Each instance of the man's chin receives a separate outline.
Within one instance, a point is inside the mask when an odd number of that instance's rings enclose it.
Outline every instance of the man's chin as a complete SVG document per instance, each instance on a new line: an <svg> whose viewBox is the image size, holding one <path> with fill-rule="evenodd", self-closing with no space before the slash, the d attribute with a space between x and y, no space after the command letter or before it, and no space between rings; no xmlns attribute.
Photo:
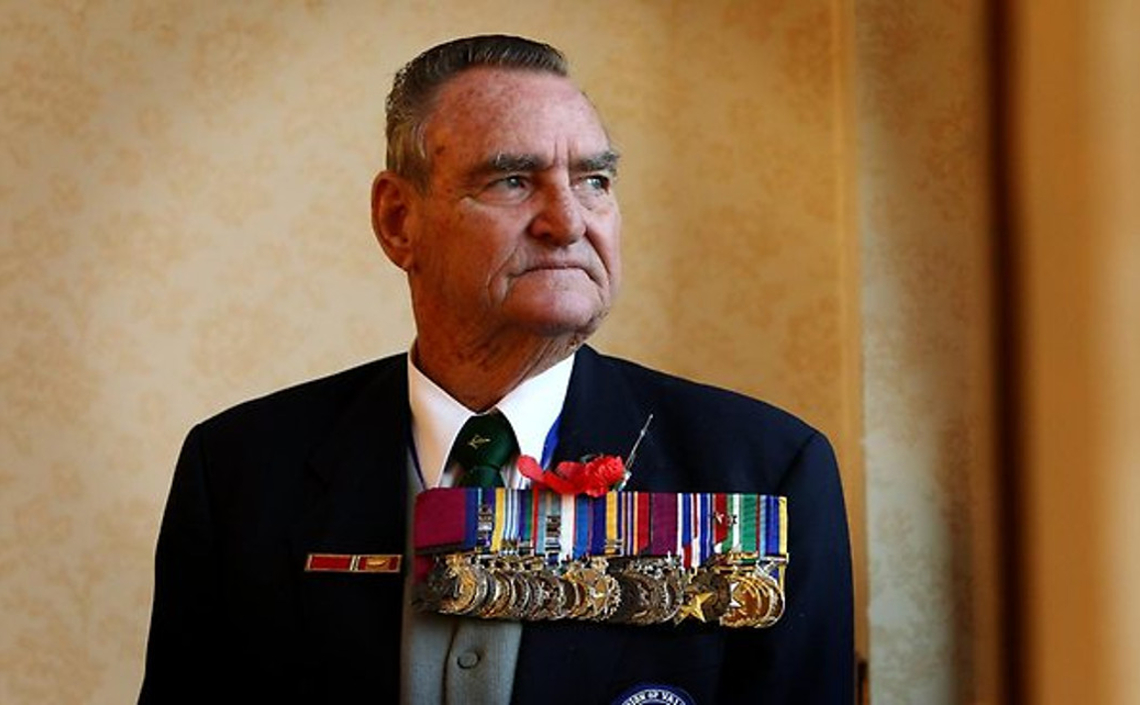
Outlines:
<svg viewBox="0 0 1140 705"><path fill-rule="evenodd" d="M559 338L576 338L582 342L599 328L608 311L605 307L598 305L596 301L588 305L576 305L563 299L543 305L530 306L518 312L516 321L536 336L554 339Z"/></svg>

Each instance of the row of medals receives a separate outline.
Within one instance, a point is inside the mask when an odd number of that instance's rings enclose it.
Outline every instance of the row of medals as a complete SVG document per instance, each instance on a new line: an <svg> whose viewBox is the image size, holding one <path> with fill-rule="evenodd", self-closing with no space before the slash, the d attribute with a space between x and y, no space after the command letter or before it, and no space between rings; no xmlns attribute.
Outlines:
<svg viewBox="0 0 1140 705"><path fill-rule="evenodd" d="M697 569L685 569L674 557L632 558L589 557L550 566L541 557L468 553L440 555L426 580L419 586L416 598L420 608L447 614L509 620L549 620L570 619L643 625L677 623L689 619L731 627L769 627L784 613L783 589L773 574L780 570L770 562L757 560L755 556L728 553Z"/></svg>

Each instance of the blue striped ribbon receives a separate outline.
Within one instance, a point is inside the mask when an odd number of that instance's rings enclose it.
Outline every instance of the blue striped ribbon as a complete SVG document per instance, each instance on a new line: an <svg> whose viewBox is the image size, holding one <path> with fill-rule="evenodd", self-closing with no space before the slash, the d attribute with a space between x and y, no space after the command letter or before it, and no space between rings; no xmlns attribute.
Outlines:
<svg viewBox="0 0 1140 705"><path fill-rule="evenodd" d="M579 495L575 502L575 524L576 532L573 551L573 557L577 559L590 554L591 512L591 503L590 498L584 495Z"/></svg>

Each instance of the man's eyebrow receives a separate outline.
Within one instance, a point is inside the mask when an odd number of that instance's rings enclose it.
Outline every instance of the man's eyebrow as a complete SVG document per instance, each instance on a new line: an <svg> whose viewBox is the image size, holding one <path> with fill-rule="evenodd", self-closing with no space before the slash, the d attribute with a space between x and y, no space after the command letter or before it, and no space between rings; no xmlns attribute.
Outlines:
<svg viewBox="0 0 1140 705"><path fill-rule="evenodd" d="M524 172L540 170L545 166L544 160L533 154L517 154L499 153L490 159L486 166L486 171L505 172Z"/></svg>
<svg viewBox="0 0 1140 705"><path fill-rule="evenodd" d="M471 171L471 175L476 178L496 174L536 172L544 170L550 166L547 160L535 154L522 154L498 153L479 164ZM583 157L574 161L571 170L576 173L593 172L607 172L616 173L617 165L621 155L611 149L597 154Z"/></svg>
<svg viewBox="0 0 1140 705"><path fill-rule="evenodd" d="M498 153L475 166L471 171L472 176L476 177L517 172L531 172L543 169L546 165L545 161L537 155L531 154L520 154Z"/></svg>
<svg viewBox="0 0 1140 705"><path fill-rule="evenodd" d="M590 172L608 172L616 174L617 166L620 156L616 151L611 150L607 150L599 154L580 158L574 162L572 171L577 173Z"/></svg>

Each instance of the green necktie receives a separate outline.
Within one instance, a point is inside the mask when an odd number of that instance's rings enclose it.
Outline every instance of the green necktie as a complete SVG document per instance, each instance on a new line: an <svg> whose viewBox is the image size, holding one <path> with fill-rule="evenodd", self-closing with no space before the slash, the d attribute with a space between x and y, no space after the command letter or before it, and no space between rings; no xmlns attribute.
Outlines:
<svg viewBox="0 0 1140 705"><path fill-rule="evenodd" d="M452 449L450 459L462 468L456 483L457 487L504 487L501 470L518 453L517 443L509 422L501 412L495 410L489 413L471 417L460 430Z"/></svg>

